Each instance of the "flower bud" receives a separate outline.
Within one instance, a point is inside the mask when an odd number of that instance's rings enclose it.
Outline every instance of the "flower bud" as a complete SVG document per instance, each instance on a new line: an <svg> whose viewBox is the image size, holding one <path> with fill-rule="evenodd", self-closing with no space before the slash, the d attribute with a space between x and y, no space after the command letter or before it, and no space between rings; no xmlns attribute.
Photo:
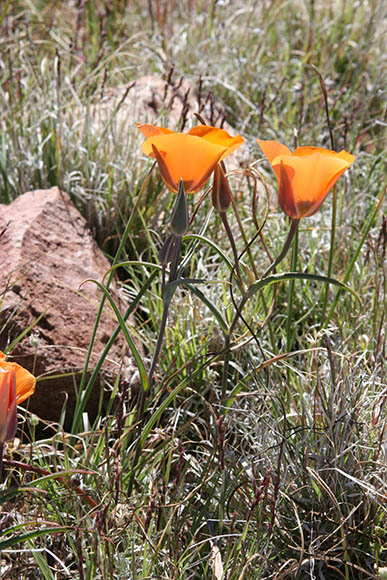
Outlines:
<svg viewBox="0 0 387 580"><path fill-rule="evenodd" d="M187 209L186 195L184 190L182 178L181 180L180 178L178 191L176 200L174 205L172 218L171 221L171 228L173 233L178 236L183 236L188 229L189 224L188 207Z"/></svg>
<svg viewBox="0 0 387 580"><path fill-rule="evenodd" d="M232 196L230 187L228 181L220 164L218 163L215 167L214 172L214 176L212 192L212 203L214 208L219 212L226 212L232 202Z"/></svg>
<svg viewBox="0 0 387 580"><path fill-rule="evenodd" d="M176 242L176 234L170 234L159 251L158 256L161 265L165 266L171 262L174 254L174 250Z"/></svg>

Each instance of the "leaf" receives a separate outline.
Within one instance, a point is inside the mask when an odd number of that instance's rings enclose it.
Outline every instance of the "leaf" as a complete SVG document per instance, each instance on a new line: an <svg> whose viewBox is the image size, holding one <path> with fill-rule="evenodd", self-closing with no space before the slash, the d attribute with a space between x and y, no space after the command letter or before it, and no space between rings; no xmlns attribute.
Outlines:
<svg viewBox="0 0 387 580"><path fill-rule="evenodd" d="M228 335L228 324L224 319L220 311L216 307L213 302L206 297L200 289L196 288L193 284L187 283L186 286L203 302L215 317L220 327L224 334Z"/></svg>
<svg viewBox="0 0 387 580"><path fill-rule="evenodd" d="M74 532L74 529L68 526L56 527L52 527L35 530L14 536L10 538L0 541L0 552L7 548L13 546L18 543L30 540L40 536L49 535L56 533Z"/></svg>
<svg viewBox="0 0 387 580"><path fill-rule="evenodd" d="M352 258L349 263L343 279L345 283L348 279L356 261L367 237L370 229L382 204L387 188L385 188L382 193L377 203L374 208L370 213L369 218L364 228L363 234L356 249ZM341 294L341 290L339 289L336 294L335 298L332 304L329 312L327 316L324 324L324 328L326 327L333 314L339 298Z"/></svg>
<svg viewBox="0 0 387 580"><path fill-rule="evenodd" d="M163 297L164 301L168 304L170 303L175 292L178 286L186 284L198 284L207 282L203 279L189 279L179 278L176 280L171 281L166 284Z"/></svg>
<svg viewBox="0 0 387 580"><path fill-rule="evenodd" d="M145 392L148 386L148 382L147 373L142 359L133 340L128 332L128 328L113 299L108 290L101 283L96 280L92 279L86 279L83 283L89 282L93 282L101 289L104 294L105 298L107 298L117 318L118 322L126 340L136 362L139 371L142 387Z"/></svg>
<svg viewBox="0 0 387 580"><path fill-rule="evenodd" d="M81 395L81 399L77 401L71 431L73 433L77 433L82 414L86 407L86 405L99 372L106 357L110 349L114 343L121 329L120 323L118 324L108 341L103 351L100 356L96 365ZM159 265L157 270L156 268L149 277L129 307L122 320L126 321L133 312L134 312L142 297L150 287L158 273L158 270L162 268Z"/></svg>
<svg viewBox="0 0 387 580"><path fill-rule="evenodd" d="M200 241L209 246L221 257L230 271L233 271L233 265L231 261L225 252L211 240L202 235L196 234L187 234L183 237L183 241L190 239L196 240Z"/></svg>
<svg viewBox="0 0 387 580"><path fill-rule="evenodd" d="M312 486L316 494L318 499L321 501L322 497L322 494L320 489L314 479L312 477L311 482Z"/></svg>
<svg viewBox="0 0 387 580"><path fill-rule="evenodd" d="M221 555L220 550L216 542L212 539L210 539L211 548L211 552L210 554L212 563L212 567L214 575L215 580L222 580L224 574L224 570Z"/></svg>
<svg viewBox="0 0 387 580"><path fill-rule="evenodd" d="M260 280L248 288L248 289L241 303L241 307L257 292L263 288L272 284L289 280L302 280L322 282L331 284L339 287L340 289L349 291L362 305L362 302L358 294L352 289L345 284L334 279L320 275L295 272L290 272L286 273L272 275Z"/></svg>

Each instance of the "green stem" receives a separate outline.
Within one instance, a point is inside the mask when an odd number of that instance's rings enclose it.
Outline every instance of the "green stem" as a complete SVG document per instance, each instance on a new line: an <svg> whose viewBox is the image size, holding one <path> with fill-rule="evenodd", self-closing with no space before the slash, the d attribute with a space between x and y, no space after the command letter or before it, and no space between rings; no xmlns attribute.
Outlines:
<svg viewBox="0 0 387 580"><path fill-rule="evenodd" d="M286 239L285 243L281 252L274 262L269 266L262 276L261 279L269 275L269 274L285 257L291 245L293 239L298 230L298 225L300 221L299 219L292 219L290 228L287 239Z"/></svg>
<svg viewBox="0 0 387 580"><path fill-rule="evenodd" d="M105 293L101 299L99 308L94 325L90 342L84 365L83 371L79 386L79 391L82 392L80 403L80 407L85 408L90 395L90 391L85 386L92 352L100 320L104 307L106 299ZM140 201L148 183L154 164L148 173L146 179L145 179L135 204L127 223L117 251L114 258L106 284L106 289L108 290L113 279L115 268L114 268L118 263L125 246L129 234L132 228L133 221L139 208ZM81 417L81 412L78 412L73 420L72 427L72 433L77 433L79 428Z"/></svg>
<svg viewBox="0 0 387 580"><path fill-rule="evenodd" d="M104 294L101 300L94 326L89 347L84 365L83 371L80 382L79 389L80 391L84 391L81 397L80 406L83 410L85 409L90 393L84 389L86 382L92 350L93 348L101 316L105 305L106 295ZM111 283L114 275L114 266L117 264L122 253L131 227L131 220L129 220L126 227L112 265L105 288L109 289ZM72 433L78 433L81 418L81 414L79 411L74 418L72 426Z"/></svg>
<svg viewBox="0 0 387 580"><path fill-rule="evenodd" d="M157 365L164 336L170 303L171 302L163 302L163 312L158 334L156 346L151 365L148 376L148 388L150 389L153 384L153 378L155 369Z"/></svg>
<svg viewBox="0 0 387 580"><path fill-rule="evenodd" d="M137 432L137 440L136 444L135 453L131 467L131 471L128 484L128 497L131 496L134 483L135 476L135 472L140 456L142 448L142 444L141 443L142 439L141 437L143 429L144 423L145 405L146 393L141 387L139 390L137 408L138 416L139 420Z"/></svg>
<svg viewBox="0 0 387 580"><path fill-rule="evenodd" d="M11 2L11 0L7 0L7 1L0 16L0 25L1 25L6 15L8 9Z"/></svg>
<svg viewBox="0 0 387 580"><path fill-rule="evenodd" d="M287 352L290 352L293 343L292 324L293 317L292 316L295 284L295 280L291 280L289 285L288 298L287 320L286 327L286 338L287 342L286 344ZM294 240L292 250L291 272L296 272L297 270L298 244L298 228L296 227L294 235Z"/></svg>
<svg viewBox="0 0 387 580"><path fill-rule="evenodd" d="M230 354L231 332L225 336L225 351L223 363L222 376L222 397L221 399L223 403L226 398L227 387L230 356Z"/></svg>
<svg viewBox="0 0 387 580"><path fill-rule="evenodd" d="M245 245L245 249L243 253L246 251L248 255L251 267L255 275L257 276L257 273L255 263L252 254L250 245L243 227L243 225L238 209L237 204L234 198L232 198L233 210L238 223L238 226L242 236Z"/></svg>
<svg viewBox="0 0 387 580"><path fill-rule="evenodd" d="M298 248L298 236L296 236L298 229L298 225L300 220L296 219L292 219L292 221L289 233L282 250L280 254L270 267L265 271L261 279L265 277L283 260L287 253L290 247L292 241L294 237ZM231 323L229 330L229 338L231 343L231 337L240 316L240 312L246 302L247 298L248 290L242 298L238 309Z"/></svg>
<svg viewBox="0 0 387 580"><path fill-rule="evenodd" d="M296 267L298 244L298 229L299 219L292 219L290 229L282 250L277 258L264 273L261 279L265 278L285 257L289 249L294 237L295 241L295 246L293 246L292 266L292 270L295 271ZM225 397L227 388L227 378L229 366L230 354L230 346L233 332L241 315L241 311L248 297L246 292L245 292L229 328L229 332L225 340L225 350L226 350L224 359L222 379L222 401ZM294 289L294 281L291 281L290 288ZM289 310L288 312L288 320L289 318Z"/></svg>
<svg viewBox="0 0 387 580"><path fill-rule="evenodd" d="M122 330L121 325L118 323L115 329L108 341L96 364L87 384L85 388L81 403L77 405L74 412L73 425L78 425L94 384L103 364L109 352L117 337ZM157 269L150 276L128 309L123 317L124 321L128 320L129 316L134 312L142 297L151 285L157 274ZM71 432L74 433L74 427L72 427Z"/></svg>
<svg viewBox="0 0 387 580"><path fill-rule="evenodd" d="M331 226L330 245L328 264L327 277L331 277L333 263L335 244L335 238L337 215L337 189L335 184L333 191L332 210ZM321 318L322 322L325 318L329 291L329 286L327 284L324 290L323 304L322 307L322 316Z"/></svg>
<svg viewBox="0 0 387 580"><path fill-rule="evenodd" d="M384 199L387 187L385 188L380 197L372 212L371 213L363 231L363 234L352 258L348 266L342 281L344 283L348 282L349 277L363 245L364 244L374 220L381 206ZM335 310L337 303L342 292L341 290L338 290L329 311L322 328L326 328Z"/></svg>
<svg viewBox="0 0 387 580"><path fill-rule="evenodd" d="M131 468L131 472L128 485L128 495L131 495L133 487L136 467L137 467L142 449L142 433L144 425L145 406L146 400L146 394L149 393L153 385L153 380L154 374L158 361L164 337L169 309L171 301L163 299L163 312L158 334L155 350L148 376L148 386L147 393L141 388L139 394L137 415L138 419L137 440L135 452ZM171 265L168 284L176 280L182 240L182 236L176 236L176 240L173 246L173 252L171 256Z"/></svg>
<svg viewBox="0 0 387 580"><path fill-rule="evenodd" d="M219 212L225 229L230 242L233 254L234 259L235 269L240 288L243 292L244 286L240 270L238 253L233 235L227 217L226 212ZM231 332L225 337L225 352L223 364L222 379L222 400L224 400L226 395L227 387L227 382L230 358L230 349L229 349L231 338Z"/></svg>
<svg viewBox="0 0 387 580"><path fill-rule="evenodd" d="M244 287L243 282L241 275L238 256L237 250L234 238L227 217L226 212L219 212L225 229L230 242L233 254L234 259L235 269L239 283L241 289L243 290Z"/></svg>
<svg viewBox="0 0 387 580"><path fill-rule="evenodd" d="M157 364L162 344L164 337L168 313L170 304L170 300L163 299L163 312L158 334L156 346L148 377L148 388L150 389L152 385L154 372ZM173 246L173 252L171 258L171 265L168 283L174 282L177 278L177 272L182 240L182 236L176 236L175 242Z"/></svg>
<svg viewBox="0 0 387 580"><path fill-rule="evenodd" d="M171 267L170 271L169 282L175 281L177 278L177 271L178 267L182 241L182 236L176 236L176 240L173 248L173 252L171 262ZM169 303L168 306L169 308Z"/></svg>

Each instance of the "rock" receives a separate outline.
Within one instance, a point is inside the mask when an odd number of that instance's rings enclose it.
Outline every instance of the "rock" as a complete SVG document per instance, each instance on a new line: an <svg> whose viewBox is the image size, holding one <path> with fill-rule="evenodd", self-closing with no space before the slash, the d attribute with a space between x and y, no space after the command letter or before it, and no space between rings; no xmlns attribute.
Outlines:
<svg viewBox="0 0 387 580"><path fill-rule="evenodd" d="M102 294L95 284L90 282L81 285L86 279L94 279L101 282L110 265L95 243L84 219L72 203L68 194L56 188L48 190L37 190L26 193L15 200L9 205L0 205L0 230L2 251L0 257L0 349L2 350L41 316L38 322L12 350L10 360L14 360L33 372L38 379L35 393L27 402L28 409L43 419L58 421L63 405L67 399L67 428L71 424L72 412L75 401L75 388L80 378ZM89 370L93 368L116 325L112 312L106 304L98 329ZM115 376L124 362L127 372L134 372L125 356L125 342L121 333L109 353L104 370L111 377ZM88 410L92 420L96 415L100 393L98 385L89 401ZM114 283L111 290L117 301L117 288ZM30 337L37 337L36 347Z"/></svg>
<svg viewBox="0 0 387 580"><path fill-rule="evenodd" d="M189 128L194 120L193 113L198 112L204 116L209 124L220 126L225 124L225 110L220 103L215 101L211 93L203 94L199 86L195 86L185 79L181 78L177 81L165 80L155 76L143 76L125 86L120 86L106 90L101 101L94 106L94 112L97 119L100 114L99 122L103 122L114 113L118 124L122 130L134 130L136 122L148 122L153 123L167 121L170 128L175 129L188 116Z"/></svg>
<svg viewBox="0 0 387 580"><path fill-rule="evenodd" d="M173 130L188 130L197 123L193 113L199 112L208 124L223 128L232 135L238 133L226 121L226 110L218 100L210 93L203 91L200 84L194 85L182 77L178 80L168 79L164 80L159 77L149 75L139 78L125 86L106 89L101 100L92 106L92 117L96 131L103 130L110 122L113 133L124 135L130 132L136 132L136 122L149 123L168 127ZM246 148L241 147L234 152L227 161L227 167L233 169L247 164L247 157ZM143 139L139 133L139 142Z"/></svg>

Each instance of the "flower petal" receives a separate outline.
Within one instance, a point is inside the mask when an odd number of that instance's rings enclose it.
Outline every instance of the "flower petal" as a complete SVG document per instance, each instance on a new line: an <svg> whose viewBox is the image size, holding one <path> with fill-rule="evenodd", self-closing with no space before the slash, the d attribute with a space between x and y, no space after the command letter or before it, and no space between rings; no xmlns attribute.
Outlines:
<svg viewBox="0 0 387 580"><path fill-rule="evenodd" d="M299 219L299 214L292 186L292 180L294 175L294 171L291 166L287 166L281 161L278 174L278 201L281 208L288 216L294 219Z"/></svg>
<svg viewBox="0 0 387 580"><path fill-rule="evenodd" d="M152 152L154 156L158 163L159 171L164 183L168 188L174 192L178 192L178 184L175 179L172 175L170 171L167 163L165 159L167 154L164 152L160 152L152 142Z"/></svg>
<svg viewBox="0 0 387 580"><path fill-rule="evenodd" d="M257 142L262 150L264 154L271 163L274 159L280 155L291 155L291 151L284 145L275 141L265 140L261 140L257 139Z"/></svg>
<svg viewBox="0 0 387 580"><path fill-rule="evenodd" d="M136 123L138 128L146 138L142 146L144 153L156 159L158 163L161 176L167 187L172 191L177 192L179 180L183 180L183 185L185 193L195 193L204 186L214 169L216 164L240 146L244 141L240 135L233 137L225 130L210 126L201 125L192 129L187 133L175 133L167 129L147 124Z"/></svg>
<svg viewBox="0 0 387 580"><path fill-rule="evenodd" d="M20 365L14 362L9 362L0 357L0 370L9 370L15 372L16 386L16 396L17 404L19 404L30 396L34 393L36 383L36 379L29 371L25 369Z"/></svg>
<svg viewBox="0 0 387 580"><path fill-rule="evenodd" d="M341 150L338 154L337 152L337 156L345 160L350 165L354 162L356 157L353 155L349 153L344 150Z"/></svg>
<svg viewBox="0 0 387 580"><path fill-rule="evenodd" d="M14 369L8 368L0 368L0 444L13 438L16 432L17 424L16 399L15 377L15 373Z"/></svg>
<svg viewBox="0 0 387 580"><path fill-rule="evenodd" d="M332 154L337 155L334 151L327 149L320 148L313 146L300 146L295 149L291 154L291 155L301 157L306 157L312 155L316 153L319 153L323 155L331 156Z"/></svg>
<svg viewBox="0 0 387 580"><path fill-rule="evenodd" d="M223 155L221 159L223 159L234 151L244 143L244 139L238 134L236 137L232 137L227 131L212 126L204 125L200 125L193 128L187 134L200 137L210 142L221 146L227 148L227 150Z"/></svg>
<svg viewBox="0 0 387 580"><path fill-rule="evenodd" d="M352 164L355 160L355 156L343 150L338 153L332 150L326 149L310 146L303 146L295 149L292 155L295 156L304 157L318 153L318 154L323 155L330 157L334 157L344 159L348 164L348 166Z"/></svg>
<svg viewBox="0 0 387 580"><path fill-rule="evenodd" d="M184 189L186 193L195 193L203 187L214 169L216 164L227 150L226 148L193 135L180 133L174 133L170 134L157 135L146 140L143 145L147 144L147 150L151 147L153 157L157 157L159 164L160 172L164 182L171 191L177 192L179 180L183 180Z"/></svg>
<svg viewBox="0 0 387 580"><path fill-rule="evenodd" d="M349 166L349 162L337 155L328 155L320 151L310 152L303 156L295 155L281 155L273 160L273 167L278 177L281 164L293 170L293 176L291 182L294 201L298 209L299 217L307 217L313 215L320 207L330 190L339 178ZM279 187L281 187L281 176L279 179Z"/></svg>
<svg viewBox="0 0 387 580"><path fill-rule="evenodd" d="M279 202L282 209L291 217L297 219L313 215L320 207L330 190L344 172L354 161L355 157L343 150L338 153L334 151L310 146L298 147L292 154L287 147L273 141L261 141L256 139L262 150L269 160L277 176Z"/></svg>
<svg viewBox="0 0 387 580"><path fill-rule="evenodd" d="M143 153L154 158L154 154L150 138L162 135L175 134L174 132L168 129L147 124L143 124L137 123L136 125L139 130L143 133L146 138L142 145Z"/></svg>
<svg viewBox="0 0 387 580"><path fill-rule="evenodd" d="M35 391L36 379L32 374L21 366L16 363L12 363L16 365L16 394L17 404L19 404L26 399L32 395Z"/></svg>

